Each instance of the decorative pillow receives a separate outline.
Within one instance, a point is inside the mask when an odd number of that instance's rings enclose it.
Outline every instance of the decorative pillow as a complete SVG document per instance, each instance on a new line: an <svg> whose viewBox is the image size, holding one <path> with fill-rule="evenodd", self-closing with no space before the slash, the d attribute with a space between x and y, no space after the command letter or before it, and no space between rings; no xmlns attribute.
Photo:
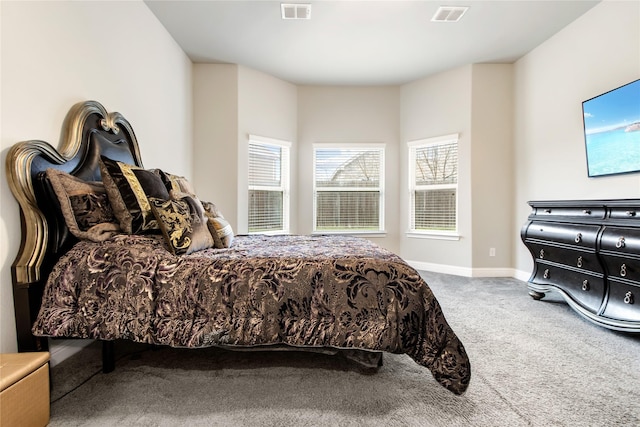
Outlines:
<svg viewBox="0 0 640 427"><path fill-rule="evenodd" d="M150 197L149 200L154 214L159 224L166 242L174 255L188 254L214 246L214 241L207 226L207 219L202 205L198 199L190 196L186 196L176 200L166 200Z"/></svg>
<svg viewBox="0 0 640 427"><path fill-rule="evenodd" d="M195 192L193 187L189 181L185 177L172 174L160 170L160 176L167 189L170 193L174 191L187 194L195 198Z"/></svg>
<svg viewBox="0 0 640 427"><path fill-rule="evenodd" d="M71 233L78 238L99 242L107 239L121 232L118 221L115 217L102 182L88 182L62 171L50 168L46 172L46 176L51 184L59 202L65 222Z"/></svg>
<svg viewBox="0 0 640 427"><path fill-rule="evenodd" d="M208 221L208 226L211 233L214 237L216 248L227 248L231 246L234 238L234 233L230 224L214 204L210 202L202 202Z"/></svg>
<svg viewBox="0 0 640 427"><path fill-rule="evenodd" d="M100 168L103 182L114 213L120 224L121 229L129 234L147 233L160 231L148 198L153 197L163 199L169 199L169 194L157 170L146 170L142 168L109 159L101 155Z"/></svg>

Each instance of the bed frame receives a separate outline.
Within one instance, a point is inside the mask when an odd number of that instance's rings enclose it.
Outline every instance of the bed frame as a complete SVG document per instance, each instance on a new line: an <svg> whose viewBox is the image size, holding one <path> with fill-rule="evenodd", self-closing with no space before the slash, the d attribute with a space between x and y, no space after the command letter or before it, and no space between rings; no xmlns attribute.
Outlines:
<svg viewBox="0 0 640 427"><path fill-rule="evenodd" d="M46 168L56 168L87 180L101 180L98 162L100 155L143 167L136 137L130 123L118 112L110 113L97 101L87 101L76 104L71 108L64 121L58 150L47 142L36 140L20 142L11 147L6 158L6 169L9 186L20 207L22 237L18 253L12 265L12 278L16 327L19 352L48 350L48 339L32 336L31 329L39 310L46 280L56 260L76 242L62 219L59 202L45 176ZM113 370L108 361L113 359L113 342L104 341L105 371Z"/></svg>
<svg viewBox="0 0 640 427"><path fill-rule="evenodd" d="M45 284L55 262L78 241L69 231L63 219L59 203L45 175L46 168L55 168L89 181L101 180L99 161L101 155L123 162L143 167L137 139L130 124L120 113L108 111L97 101L87 101L76 104L71 108L64 121L58 150L45 141L33 140L17 143L9 150L6 160L6 168L9 186L20 207L22 238L19 250L12 267L12 279L18 346L18 352L39 351L48 350L48 339L34 336L31 330L40 309ZM267 348L255 348L255 350L280 350L313 351L328 354L340 353L345 357L368 369L375 369L382 365L382 352L355 349L347 350L289 347L284 345ZM111 372L115 367L115 350L113 341L103 341L103 372Z"/></svg>

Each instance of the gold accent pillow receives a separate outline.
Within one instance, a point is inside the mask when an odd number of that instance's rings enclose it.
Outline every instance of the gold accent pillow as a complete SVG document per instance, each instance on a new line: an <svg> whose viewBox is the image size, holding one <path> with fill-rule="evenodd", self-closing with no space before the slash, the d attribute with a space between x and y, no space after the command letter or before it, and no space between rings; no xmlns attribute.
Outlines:
<svg viewBox="0 0 640 427"><path fill-rule="evenodd" d="M226 248L230 247L234 239L234 233L231 225L224 217L215 204L208 202L202 202L208 221L208 225L210 232L213 236L215 241L215 248Z"/></svg>
<svg viewBox="0 0 640 427"><path fill-rule="evenodd" d="M159 232L159 227L152 211L148 198L153 197L163 199L169 199L169 194L157 170L146 170L140 167L112 160L101 155L100 166L103 182L114 213L120 224L121 229L129 234Z"/></svg>
<svg viewBox="0 0 640 427"><path fill-rule="evenodd" d="M149 199L152 210L159 224L166 242L173 254L177 255L184 254L189 254L201 250L213 247L214 241L207 226L207 219L202 205L198 199L190 196L186 196L176 200L165 200L151 197Z"/></svg>
<svg viewBox="0 0 640 427"><path fill-rule="evenodd" d="M121 229L110 204L103 183L98 181L84 181L70 174L52 168L46 169L46 175L57 197L66 224L69 230L75 237L98 242L106 240L116 234L121 233Z"/></svg>

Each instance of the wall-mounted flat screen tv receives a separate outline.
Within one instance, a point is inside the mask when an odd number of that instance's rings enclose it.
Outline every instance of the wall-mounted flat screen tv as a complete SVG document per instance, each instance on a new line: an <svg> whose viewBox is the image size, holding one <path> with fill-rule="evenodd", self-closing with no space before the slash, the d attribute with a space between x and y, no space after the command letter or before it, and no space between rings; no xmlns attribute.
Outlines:
<svg viewBox="0 0 640 427"><path fill-rule="evenodd" d="M587 100L582 103L588 174L589 177L593 177L636 172L640 171L640 79Z"/></svg>

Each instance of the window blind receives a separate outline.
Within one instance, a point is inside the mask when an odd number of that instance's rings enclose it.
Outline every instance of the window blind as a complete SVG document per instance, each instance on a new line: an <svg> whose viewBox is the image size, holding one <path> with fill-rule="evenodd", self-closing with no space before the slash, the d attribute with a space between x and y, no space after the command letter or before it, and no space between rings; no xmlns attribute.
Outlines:
<svg viewBox="0 0 640 427"><path fill-rule="evenodd" d="M273 232L288 232L289 222L289 153L290 149L288 143L256 137L251 137L249 144L249 154L248 183L249 187L248 216L248 227L249 233Z"/></svg>
<svg viewBox="0 0 640 427"><path fill-rule="evenodd" d="M457 134L449 136L418 141L409 144L410 195L410 232L443 232L448 233L457 231L457 196L458 174L458 143Z"/></svg>
<svg viewBox="0 0 640 427"><path fill-rule="evenodd" d="M356 148L335 146L329 147L315 147L314 152L314 186L315 218L314 231L333 232L356 231L383 231L382 215L383 209L383 194L384 147L360 147Z"/></svg>

